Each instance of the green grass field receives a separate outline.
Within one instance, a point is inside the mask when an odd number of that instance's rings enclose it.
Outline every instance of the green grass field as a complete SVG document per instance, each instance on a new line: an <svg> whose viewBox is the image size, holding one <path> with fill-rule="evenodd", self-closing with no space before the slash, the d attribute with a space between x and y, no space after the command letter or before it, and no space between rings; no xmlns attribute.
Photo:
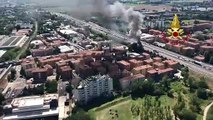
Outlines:
<svg viewBox="0 0 213 120"><path fill-rule="evenodd" d="M134 120L132 116L131 109L132 104L142 104L144 98L141 98L133 99L129 96L127 97L120 97L110 102L104 104L98 107L92 109L87 112L91 115L91 116L97 120ZM188 88L181 82L179 81L178 81L171 83L171 87L175 94L173 94L175 98L171 98L166 95L161 96L159 99L161 102L161 106L169 106L172 108L176 103L178 94L179 92L182 96L183 95L186 105L185 107L189 108L190 102L191 97L196 94L194 94L189 92ZM209 104L210 100L204 100L200 99L200 103L201 107L202 110ZM202 118L202 114L203 112L201 111L200 113L196 113L197 117L197 120L201 120ZM153 97L152 96L153 100L155 99L154 95ZM211 109L213 109L212 107Z"/></svg>
<svg viewBox="0 0 213 120"><path fill-rule="evenodd" d="M135 102L140 105L143 100L143 98L139 98L135 100L131 99L121 98L119 98L109 103L107 103L99 107L93 109L89 111L89 114L98 120L133 120L132 115L130 109L133 102ZM174 99L170 98L165 95L160 97L160 100L163 106L173 106L175 103ZM108 104L110 104L116 101L122 101L117 103L111 106ZM116 115L117 113L118 117ZM153 99L154 101L154 96ZM110 110L111 108L111 112ZM122 100L123 99L125 100ZM108 107L105 107L106 106ZM103 108L105 109L102 109Z"/></svg>

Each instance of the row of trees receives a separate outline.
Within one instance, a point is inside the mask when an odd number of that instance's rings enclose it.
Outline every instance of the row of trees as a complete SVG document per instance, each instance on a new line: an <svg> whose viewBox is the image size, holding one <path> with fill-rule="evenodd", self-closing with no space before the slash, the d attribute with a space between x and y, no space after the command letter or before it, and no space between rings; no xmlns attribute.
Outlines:
<svg viewBox="0 0 213 120"><path fill-rule="evenodd" d="M197 116L195 113L194 113L189 109L187 109L184 97L180 94L178 94L178 98L177 102L174 107L173 109L175 116L176 119L177 117L181 119L182 120L196 120Z"/></svg>
<svg viewBox="0 0 213 120"><path fill-rule="evenodd" d="M89 114L82 109L80 109L76 107L72 110L72 114L67 118L64 120L94 120Z"/></svg>
<svg viewBox="0 0 213 120"><path fill-rule="evenodd" d="M26 86L23 90L22 96L26 96L35 95L43 95L44 93L44 85L38 85L40 86L35 86L31 88L26 88Z"/></svg>
<svg viewBox="0 0 213 120"><path fill-rule="evenodd" d="M164 76L160 82L155 82L154 80L150 79L142 81L142 80L137 81L133 83L131 90L132 90L132 96L135 97L133 96L137 97L141 97L145 95L149 95L160 96L165 94L169 94L167 93L169 92L171 88L170 87L170 82L172 82L171 78L170 80L166 75L165 78Z"/></svg>
<svg viewBox="0 0 213 120"><path fill-rule="evenodd" d="M205 60L203 60L207 63L213 64L213 52L211 52L205 51L204 54Z"/></svg>
<svg viewBox="0 0 213 120"><path fill-rule="evenodd" d="M48 81L44 84L38 85L39 86L29 87L27 88L26 86L23 91L22 96L39 95L43 95L45 92L46 91L48 93L56 93L57 91L57 85L58 87L57 81L53 80L54 81Z"/></svg>
<svg viewBox="0 0 213 120"><path fill-rule="evenodd" d="M13 67L10 71L10 75L9 73L7 77L8 81L10 81L17 79L16 78L16 71Z"/></svg>
<svg viewBox="0 0 213 120"><path fill-rule="evenodd" d="M13 60L17 57L17 55L21 48L16 48L9 50L0 58L0 62L4 62L8 61Z"/></svg>
<svg viewBox="0 0 213 120"><path fill-rule="evenodd" d="M131 107L131 112L134 118L138 118L144 120L172 120L171 110L170 106L163 106L161 105L161 101L156 96L153 100L153 98L149 96L145 96L144 99L144 100L141 104L133 103Z"/></svg>

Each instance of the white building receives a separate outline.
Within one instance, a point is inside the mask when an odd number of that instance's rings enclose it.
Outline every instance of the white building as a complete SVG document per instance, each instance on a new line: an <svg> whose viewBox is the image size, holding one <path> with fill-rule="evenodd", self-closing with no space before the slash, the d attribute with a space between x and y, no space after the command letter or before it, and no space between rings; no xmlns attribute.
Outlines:
<svg viewBox="0 0 213 120"><path fill-rule="evenodd" d="M145 21L144 23L145 25L150 27L152 28L159 27L157 28L162 28L167 27L165 25L165 21L163 20L156 20L154 21Z"/></svg>
<svg viewBox="0 0 213 120"><path fill-rule="evenodd" d="M2 36L4 37L0 36L0 48L2 49L6 49L18 47L22 47L28 39L29 37L28 38L25 34L24 36Z"/></svg>
<svg viewBox="0 0 213 120"><path fill-rule="evenodd" d="M10 120L27 119L43 118L47 117L54 116L58 117L59 112L58 107L58 95L56 94L48 94L50 95L40 96L32 96L17 98L13 99L13 100L11 103L11 104L4 106L4 109L5 115L3 119L4 120Z"/></svg>
<svg viewBox="0 0 213 120"><path fill-rule="evenodd" d="M63 46L59 46L60 52L63 53L74 52L74 47L73 46L61 45Z"/></svg>
<svg viewBox="0 0 213 120"><path fill-rule="evenodd" d="M154 42L155 36L150 34L143 33L140 35L140 39L143 41L150 42Z"/></svg>
<svg viewBox="0 0 213 120"><path fill-rule="evenodd" d="M82 103L86 103L94 98L98 97L104 94L110 94L112 92L113 88L113 82L112 78L111 78L107 75L102 75L104 76L98 75L97 76L93 76L85 80L80 82L79 86L75 89L73 91L74 99L75 99L80 102Z"/></svg>

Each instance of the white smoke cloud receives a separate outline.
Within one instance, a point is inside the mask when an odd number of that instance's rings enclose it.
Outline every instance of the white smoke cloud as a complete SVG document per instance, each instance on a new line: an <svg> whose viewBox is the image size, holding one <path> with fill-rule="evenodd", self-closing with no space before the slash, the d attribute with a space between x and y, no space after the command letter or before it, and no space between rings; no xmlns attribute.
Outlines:
<svg viewBox="0 0 213 120"><path fill-rule="evenodd" d="M35 3L42 6L54 6L70 8L70 11L74 10L77 11L77 14L85 16L85 15L89 15L90 16L92 11L93 12L100 13L101 15L110 19L113 17L117 17L122 19L124 21L129 23L129 27L130 31L129 33L131 37L136 37L139 32L140 34L140 27L143 21L144 15L137 11L134 11L133 8L127 8L121 3L117 1L119 0L113 0L117 2L112 3L114 4L110 4L106 1L108 0L17 0L20 2L25 2L29 3L30 2Z"/></svg>
<svg viewBox="0 0 213 120"><path fill-rule="evenodd" d="M139 12L138 11L134 11L133 8L125 8L125 7L122 3L118 2L116 2L113 4L108 4L103 0L97 0L100 2L96 2L98 3L94 5L95 9L103 15L107 17L118 17L125 21L129 23L129 27L130 31L129 33L130 37L136 37L141 33L140 31L140 27L143 22L144 15L143 15ZM96 6L98 7L95 7Z"/></svg>

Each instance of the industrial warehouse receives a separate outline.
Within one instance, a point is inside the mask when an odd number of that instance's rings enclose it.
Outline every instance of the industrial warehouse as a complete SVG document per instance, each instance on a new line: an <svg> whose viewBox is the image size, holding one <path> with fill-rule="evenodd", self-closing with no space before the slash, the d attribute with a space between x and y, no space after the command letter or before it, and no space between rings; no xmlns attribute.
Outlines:
<svg viewBox="0 0 213 120"><path fill-rule="evenodd" d="M0 36L0 49L9 49L17 47L22 47L26 41L27 41L28 37L24 35L25 36L7 36L4 35Z"/></svg>

